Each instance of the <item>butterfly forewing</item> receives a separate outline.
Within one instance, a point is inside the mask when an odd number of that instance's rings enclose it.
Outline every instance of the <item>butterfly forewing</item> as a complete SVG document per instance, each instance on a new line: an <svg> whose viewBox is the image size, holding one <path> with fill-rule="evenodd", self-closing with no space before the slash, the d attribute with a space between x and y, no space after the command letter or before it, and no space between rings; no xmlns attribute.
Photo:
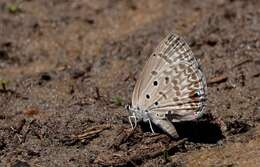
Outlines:
<svg viewBox="0 0 260 167"><path fill-rule="evenodd" d="M196 119L196 112L203 112L206 104L206 85L205 78L199 67L197 60L194 57L190 48L183 39L176 35L170 34L158 46L148 60L138 80L134 89L132 101L133 107L138 107L142 110L148 110L149 112L166 113L164 114L170 113L176 117L169 117L170 121Z"/></svg>

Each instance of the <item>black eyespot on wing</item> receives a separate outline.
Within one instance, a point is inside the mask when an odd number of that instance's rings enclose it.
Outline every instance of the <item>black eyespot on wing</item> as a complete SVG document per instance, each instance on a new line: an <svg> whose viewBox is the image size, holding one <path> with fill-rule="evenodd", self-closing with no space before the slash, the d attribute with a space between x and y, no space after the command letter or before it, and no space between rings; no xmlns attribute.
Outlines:
<svg viewBox="0 0 260 167"><path fill-rule="evenodd" d="M153 70L151 73L153 75L157 75L158 73L157 72Z"/></svg>
<svg viewBox="0 0 260 167"><path fill-rule="evenodd" d="M157 106L158 104L157 100L154 104Z"/></svg>
<svg viewBox="0 0 260 167"><path fill-rule="evenodd" d="M166 115L165 113L165 117L169 120L170 120L170 121L174 119L174 116L171 111L168 111Z"/></svg>
<svg viewBox="0 0 260 167"><path fill-rule="evenodd" d="M155 80L153 83L154 86L157 86L158 84L157 80L156 82Z"/></svg>
<svg viewBox="0 0 260 167"><path fill-rule="evenodd" d="M198 91L194 93L194 97L200 97L200 91L199 93Z"/></svg>
<svg viewBox="0 0 260 167"><path fill-rule="evenodd" d="M150 95L148 94L146 94L146 98L149 99L150 99Z"/></svg>
<svg viewBox="0 0 260 167"><path fill-rule="evenodd" d="M165 83L168 84L170 79L168 78L170 77L165 77Z"/></svg>

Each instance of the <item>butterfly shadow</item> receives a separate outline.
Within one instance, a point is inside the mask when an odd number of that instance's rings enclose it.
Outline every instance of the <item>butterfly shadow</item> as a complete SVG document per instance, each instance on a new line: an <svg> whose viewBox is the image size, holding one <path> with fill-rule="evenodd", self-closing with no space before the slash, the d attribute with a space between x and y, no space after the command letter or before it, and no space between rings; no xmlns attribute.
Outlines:
<svg viewBox="0 0 260 167"><path fill-rule="evenodd" d="M224 136L221 130L221 129L220 125L215 122L213 122L206 120L200 120L196 121L187 121L178 123L174 123L174 125L176 129L178 134L179 134L180 138L186 138L190 141L196 143L203 143L214 144L218 142L220 140L224 138Z"/></svg>
<svg viewBox="0 0 260 167"><path fill-rule="evenodd" d="M200 143L215 144L220 140L224 138L220 125L214 121L210 120L204 118L204 119L193 121L185 121L177 123L173 123L180 138L187 138L189 142L190 141L196 143ZM141 123L141 127L143 131L147 132L151 132L149 124L145 123ZM155 125L153 125L153 128L156 133L164 133L162 130Z"/></svg>

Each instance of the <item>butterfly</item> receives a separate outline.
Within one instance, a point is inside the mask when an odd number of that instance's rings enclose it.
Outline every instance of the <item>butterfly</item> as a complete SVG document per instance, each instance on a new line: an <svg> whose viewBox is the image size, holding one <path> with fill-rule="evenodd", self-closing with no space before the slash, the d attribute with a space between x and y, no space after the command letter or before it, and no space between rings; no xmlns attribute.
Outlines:
<svg viewBox="0 0 260 167"><path fill-rule="evenodd" d="M206 80L201 68L188 45L184 40L184 39L173 33L168 35L165 39L163 39L154 51L146 63L135 85L132 97L132 104L126 106L129 116L128 118L132 128L136 127L138 122L148 122L151 130L154 133L153 125L157 126L173 138L178 138L178 134L172 122L190 121L197 119L202 116L205 111L207 99L207 89Z"/></svg>

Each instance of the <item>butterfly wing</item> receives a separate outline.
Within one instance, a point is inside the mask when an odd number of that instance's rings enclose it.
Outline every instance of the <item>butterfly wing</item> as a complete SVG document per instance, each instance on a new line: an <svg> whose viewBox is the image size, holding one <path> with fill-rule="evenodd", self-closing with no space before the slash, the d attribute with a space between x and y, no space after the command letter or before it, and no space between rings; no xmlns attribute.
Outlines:
<svg viewBox="0 0 260 167"><path fill-rule="evenodd" d="M162 41L148 60L134 89L132 101L133 107L138 107L142 110L147 110L161 118L165 117L173 122L184 120L191 120L196 118L204 111L206 104L206 83L205 78L190 48L182 38L174 34L170 34Z"/></svg>

